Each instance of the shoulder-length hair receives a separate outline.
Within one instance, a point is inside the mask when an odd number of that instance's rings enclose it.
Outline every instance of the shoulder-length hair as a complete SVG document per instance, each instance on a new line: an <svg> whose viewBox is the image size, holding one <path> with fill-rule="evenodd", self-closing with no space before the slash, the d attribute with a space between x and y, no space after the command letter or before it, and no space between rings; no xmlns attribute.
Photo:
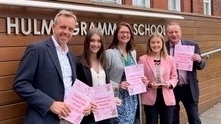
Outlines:
<svg viewBox="0 0 221 124"><path fill-rule="evenodd" d="M153 52L150 46L150 42L152 38L157 37L161 39L162 43L162 48L160 52L161 57L165 58L164 59L168 56L167 49L166 49L164 37L159 33L154 33L150 35L147 41L147 49L146 54L150 56L151 56Z"/></svg>
<svg viewBox="0 0 221 124"><path fill-rule="evenodd" d="M135 45L134 40L133 30L129 23L125 22L122 22L118 24L116 30L115 29L113 39L109 47L108 48L110 49L117 48L117 47L119 43L118 37L118 33L121 27L125 26L128 27L128 28L130 31L131 38L130 39L126 46L126 50L127 52L131 51L135 49Z"/></svg>
<svg viewBox="0 0 221 124"><path fill-rule="evenodd" d="M100 37L101 47L97 54L97 56L96 56L100 63L103 68L105 69L107 68L107 64L105 55L104 50L105 49L104 46L103 36L101 31L97 28L92 28L92 30L91 28L85 38L84 43L84 49L83 53L81 57L81 63L85 66L90 68L91 67L91 63L90 59L91 55L90 47L91 37L95 34L99 35Z"/></svg>

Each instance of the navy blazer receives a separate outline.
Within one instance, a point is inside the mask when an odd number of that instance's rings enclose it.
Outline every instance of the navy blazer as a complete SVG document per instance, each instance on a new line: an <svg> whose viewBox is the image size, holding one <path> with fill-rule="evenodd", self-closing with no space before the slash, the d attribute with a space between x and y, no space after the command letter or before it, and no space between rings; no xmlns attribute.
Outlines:
<svg viewBox="0 0 221 124"><path fill-rule="evenodd" d="M201 63L199 63L195 61L194 60L193 66L193 70L191 71L187 71L187 75L188 81L190 85L192 97L195 102L198 102L199 96L199 88L197 76L197 70L202 70L205 66L205 61L206 60L202 59ZM195 47L194 53L201 55L200 49L198 44L196 42L185 40L181 40L181 44L184 45L196 46ZM166 41L166 45L168 52L169 54L170 52L169 53L170 50L170 46L169 41Z"/></svg>
<svg viewBox="0 0 221 124"><path fill-rule="evenodd" d="M77 79L78 79L83 82L89 86L93 87L91 86L93 86L92 80L92 76L90 68L87 67L82 65L83 64L81 64L77 66ZM110 119L105 120L97 122L95 122L93 114L91 114L89 115L84 117L81 123L82 124L110 124ZM106 83L107 83L111 82L109 81L109 77L106 72L105 70L106 78Z"/></svg>
<svg viewBox="0 0 221 124"><path fill-rule="evenodd" d="M13 88L21 98L22 97L26 102L27 100L28 106L26 112L24 124L59 124L60 120L56 114L52 113L49 109L54 101L64 101L64 88L61 69L58 57L55 46L53 42L52 38L48 38L48 39L33 43L28 46L23 57L22 58L14 80ZM73 82L76 78L76 56L69 51L67 54L71 66L72 72Z"/></svg>

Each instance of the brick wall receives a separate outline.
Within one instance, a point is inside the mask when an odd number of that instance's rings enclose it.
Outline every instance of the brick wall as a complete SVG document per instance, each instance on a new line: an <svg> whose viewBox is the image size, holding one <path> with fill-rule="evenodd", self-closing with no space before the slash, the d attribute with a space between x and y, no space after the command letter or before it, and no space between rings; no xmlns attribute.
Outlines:
<svg viewBox="0 0 221 124"><path fill-rule="evenodd" d="M212 7L213 5L212 9L212 13L214 13L211 15L220 16L221 16L221 0L213 0Z"/></svg>
<svg viewBox="0 0 221 124"><path fill-rule="evenodd" d="M204 10L203 12L203 0L193 0L193 13L199 14L203 14Z"/></svg>
<svg viewBox="0 0 221 124"><path fill-rule="evenodd" d="M36 36L32 35L26 36L20 34L18 35L6 35L6 17L8 16L12 17L46 19L51 19L57 12L57 10L51 9L40 9L32 8L14 7L0 6L0 39L1 37L0 44L0 124L22 124L23 117L25 112L26 104L22 99L18 97L12 89L12 82L19 63L20 59L23 54L26 47L29 43L42 39L49 36ZM186 39L190 39L198 42L202 53L216 49L221 47L221 43L220 39L221 33L221 17L205 17L201 15L197 15L177 13L168 13L166 10L165 13L172 14L179 14L184 17L184 20L174 20L179 22L182 28L183 38ZM205 61L207 64L205 69L198 72L200 91L200 102L199 107L200 113L212 106L217 102L221 100L221 53L217 53ZM167 19L155 18L150 18L122 16L116 15L95 13L89 13L77 12L78 20L82 20L88 22L95 22L99 21L104 22L115 22L126 21L130 23L160 24L164 24ZM69 48L79 56L82 52L83 42L84 36L75 36L73 40L69 44L71 48ZM149 36L136 36L135 39L136 39L138 56L144 54L146 50L146 38ZM182 124L186 122L187 118L184 110L182 106L181 115L181 120ZM108 43L112 38L112 36L105 36L105 39ZM148 12L157 12L152 10ZM167 7L167 1L165 4ZM157 0L153 0L156 2ZM159 5L160 8L160 2Z"/></svg>
<svg viewBox="0 0 221 124"><path fill-rule="evenodd" d="M191 5L191 1L193 0L183 0L179 1L181 2L181 11L184 12L189 12L190 13L192 8Z"/></svg>
<svg viewBox="0 0 221 124"><path fill-rule="evenodd" d="M151 7L151 8L160 9L168 10L168 1L166 0L151 0L151 5L150 3Z"/></svg>

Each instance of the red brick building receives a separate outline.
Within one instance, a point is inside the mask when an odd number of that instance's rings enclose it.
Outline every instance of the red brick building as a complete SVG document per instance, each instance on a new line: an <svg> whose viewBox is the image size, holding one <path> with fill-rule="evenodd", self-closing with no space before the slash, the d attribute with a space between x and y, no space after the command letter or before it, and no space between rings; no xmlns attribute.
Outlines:
<svg viewBox="0 0 221 124"><path fill-rule="evenodd" d="M136 43L136 49L138 53L138 56L144 54L146 50L146 40L149 34L157 31L163 34L165 33L165 24L169 21L174 21L179 22L182 28L183 38L193 40L199 43L202 52L206 60L207 64L206 68L198 73L200 90L200 98L199 109L200 113L211 107L216 103L221 100L221 56L220 51L211 55L207 55L208 52L221 48L221 0L30 0L0 0L0 124L22 124L27 104L12 90L12 83L20 60L27 45L31 43L47 37L51 34L50 25L56 13L61 9L73 10L79 21L74 38L69 42L70 49L78 55L81 55L83 46L83 39L89 28L95 26L103 30L106 43L107 45L112 39L112 30L115 24L122 21L126 21L133 25ZM181 123L188 121L184 110L182 108L181 113Z"/></svg>

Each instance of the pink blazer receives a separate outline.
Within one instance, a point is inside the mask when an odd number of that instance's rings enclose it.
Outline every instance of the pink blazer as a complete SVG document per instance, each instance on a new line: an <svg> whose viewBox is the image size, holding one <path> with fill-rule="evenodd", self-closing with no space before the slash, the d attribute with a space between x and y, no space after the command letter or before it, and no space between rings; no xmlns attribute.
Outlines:
<svg viewBox="0 0 221 124"><path fill-rule="evenodd" d="M162 57L161 62L160 69L161 81L170 83L173 87L174 88L177 84L178 81L177 76L176 66L173 57L169 56L164 59ZM144 66L144 73L148 80L148 82L151 81L155 81L156 83L156 71L153 58L147 55L144 55L139 58L139 64L143 64ZM147 90L146 92L141 94L141 103L147 105L154 105L155 101L156 101L157 91L156 89L148 88L147 86ZM171 105L175 105L175 98L174 94L173 89L171 89L163 88L162 90L165 103L167 106Z"/></svg>

